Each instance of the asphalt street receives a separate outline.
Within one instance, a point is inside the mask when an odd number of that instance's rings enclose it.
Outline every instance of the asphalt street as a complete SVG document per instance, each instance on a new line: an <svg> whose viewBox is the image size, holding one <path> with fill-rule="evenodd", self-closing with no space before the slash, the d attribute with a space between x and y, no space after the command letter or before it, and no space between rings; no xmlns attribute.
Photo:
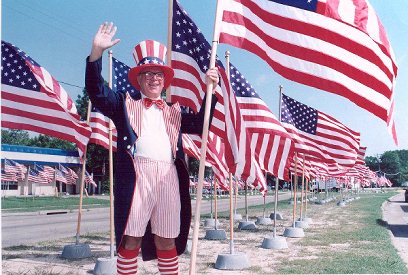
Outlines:
<svg viewBox="0 0 408 275"><path fill-rule="evenodd" d="M70 212L62 210L58 211L48 211L25 213L2 213L1 223L2 233L2 247L6 247L20 245L31 245L42 241L55 240L67 237L73 237L73 243L75 239L78 215L78 211L74 211ZM109 208L94 208L92 209L84 209L82 212L80 236L88 233L105 232L109 232ZM263 204L263 197L258 195L256 196L248 196L248 206ZM210 200L202 200L201 209L201 215L207 214L211 212L211 205ZM229 199L220 199L217 204L218 211L225 211L229 210ZM237 201L237 208L245 208L245 203L244 196L240 196ZM279 200L290 199L290 192L280 193ZM266 203L274 202L274 196L267 196ZM195 200L192 200L193 216L195 212ZM273 209L267 209L267 214L273 213ZM56 212L63 212L59 214L52 214Z"/></svg>

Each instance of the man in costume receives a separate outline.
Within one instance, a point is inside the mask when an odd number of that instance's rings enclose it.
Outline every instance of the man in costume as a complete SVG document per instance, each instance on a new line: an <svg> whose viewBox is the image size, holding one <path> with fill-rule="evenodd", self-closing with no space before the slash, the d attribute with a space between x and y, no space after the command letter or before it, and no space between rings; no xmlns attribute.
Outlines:
<svg viewBox="0 0 408 275"><path fill-rule="evenodd" d="M167 274L178 274L178 256L185 251L191 220L191 204L189 192L189 176L185 165L180 133L201 134L203 126L205 105L198 114L181 114L179 103L171 104L165 103L160 97L162 91L170 85L175 72L164 63L167 48L158 42L151 40L143 41L134 48L133 55L137 65L129 70L128 77L131 84L141 92L141 98L132 98L129 94L116 93L104 85L104 81L101 75L103 52L121 41L114 38L117 28L111 23L102 24L94 37L91 53L87 60L85 81L87 92L93 105L114 122L118 135L114 169L115 173L114 195L115 217L115 232L118 257L117 264L118 274L137 274L137 257L141 248L143 260L158 259L159 272ZM206 81L213 81L215 87L219 80L217 68L211 68L206 75ZM213 95L211 110L211 118L217 99Z"/></svg>

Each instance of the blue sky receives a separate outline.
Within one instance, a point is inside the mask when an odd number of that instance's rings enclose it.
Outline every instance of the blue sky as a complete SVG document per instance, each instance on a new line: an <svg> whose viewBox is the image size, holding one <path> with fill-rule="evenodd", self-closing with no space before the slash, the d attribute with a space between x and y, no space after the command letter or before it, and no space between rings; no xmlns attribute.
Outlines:
<svg viewBox="0 0 408 275"><path fill-rule="evenodd" d="M115 57L130 66L135 66L131 53L134 46L143 39L154 39L166 44L167 36L167 1L138 0L134 1L116 1L76 0L66 1L44 0L31 1L25 0L2 0L2 39L19 47L45 68L58 80L75 86L62 84L74 100L81 91L84 84L85 57L89 54L93 36L100 24L106 21L113 21L118 27L117 37L122 41L112 49ZM276 115L278 111L278 93L279 85L283 85L284 93L308 105L333 116L349 127L361 133L362 146L367 146L367 155L371 156L381 154L386 150L408 149L408 0L370 0L385 27L396 57L399 69L395 88L395 118L400 146L396 147L387 131L385 123L373 115L341 97L287 80L277 74L263 61L251 53L222 44L218 48L218 55L223 57L226 50L231 51L231 61L254 87L261 97ZM180 0L181 4L200 28L208 40L212 39L216 0ZM104 59L107 68L106 55Z"/></svg>

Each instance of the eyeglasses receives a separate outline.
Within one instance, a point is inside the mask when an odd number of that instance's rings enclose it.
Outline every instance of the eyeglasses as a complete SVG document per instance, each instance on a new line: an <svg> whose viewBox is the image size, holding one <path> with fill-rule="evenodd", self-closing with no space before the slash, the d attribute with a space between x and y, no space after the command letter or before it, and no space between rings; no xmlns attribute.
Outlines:
<svg viewBox="0 0 408 275"><path fill-rule="evenodd" d="M163 80L164 78L164 73L162 72L154 72L146 71L148 72L143 72L140 74L144 74L147 80L151 80L155 78L158 80Z"/></svg>

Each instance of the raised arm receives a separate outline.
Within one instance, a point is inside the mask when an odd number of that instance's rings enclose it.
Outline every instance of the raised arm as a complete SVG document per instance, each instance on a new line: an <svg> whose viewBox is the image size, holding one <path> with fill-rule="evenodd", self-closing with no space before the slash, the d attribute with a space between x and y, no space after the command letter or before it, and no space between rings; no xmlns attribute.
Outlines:
<svg viewBox="0 0 408 275"><path fill-rule="evenodd" d="M117 39L113 39L117 29L118 28L111 23L103 23L99 28L93 40L91 52L87 59L85 81L85 87L92 104L96 107L105 115L112 118L116 112L117 109L121 107L121 102L123 99L123 95L114 92L105 85L104 80L101 74L102 68L102 56L105 50L117 44L121 40Z"/></svg>
<svg viewBox="0 0 408 275"><path fill-rule="evenodd" d="M120 39L113 39L114 35L116 34L117 28L118 27L114 26L112 22L108 24L106 21L104 24L100 25L99 29L95 35L93 40L91 53L89 57L89 62L93 62L101 58L105 50L115 45L120 42Z"/></svg>

